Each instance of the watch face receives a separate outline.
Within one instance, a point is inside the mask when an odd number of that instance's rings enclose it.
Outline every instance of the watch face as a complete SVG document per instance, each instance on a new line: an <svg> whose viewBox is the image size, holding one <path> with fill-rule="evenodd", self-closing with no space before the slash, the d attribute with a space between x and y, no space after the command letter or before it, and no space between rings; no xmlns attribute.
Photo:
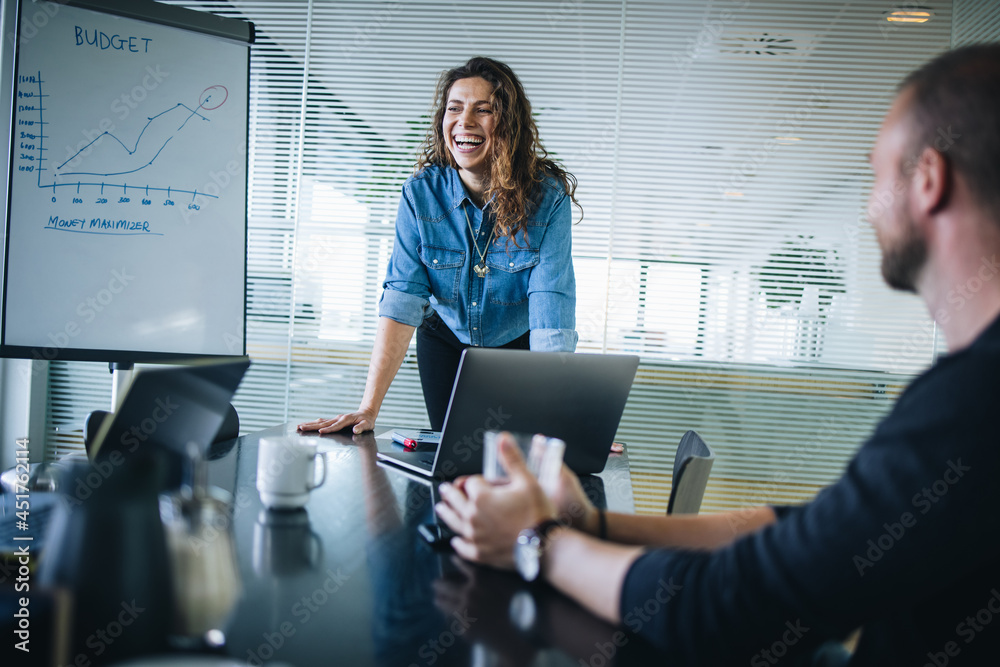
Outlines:
<svg viewBox="0 0 1000 667"><path fill-rule="evenodd" d="M515 551L515 564L520 575L527 581L534 581L538 576L540 568L540 556L539 541L537 537L531 538L526 538L522 535L518 540Z"/></svg>

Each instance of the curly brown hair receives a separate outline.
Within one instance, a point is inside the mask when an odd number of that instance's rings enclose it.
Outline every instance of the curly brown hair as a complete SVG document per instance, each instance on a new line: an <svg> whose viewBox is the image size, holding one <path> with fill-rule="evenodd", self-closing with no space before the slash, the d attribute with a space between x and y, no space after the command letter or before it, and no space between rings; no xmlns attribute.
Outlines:
<svg viewBox="0 0 1000 667"><path fill-rule="evenodd" d="M451 87L457 80L479 77L491 84L493 91L490 101L496 122L492 137L493 143L489 172L485 181L484 195L487 202L491 199L496 221L496 236L511 238L520 230L527 240L527 220L533 206L537 205L542 193L538 187L547 173L561 183L574 204L583 212L575 196L577 179L551 158L541 142L529 101L517 76L507 64L485 57L473 57L464 64L442 73L437 85L433 118L417 158L416 170L434 165L458 167L447 146L441 129Z"/></svg>

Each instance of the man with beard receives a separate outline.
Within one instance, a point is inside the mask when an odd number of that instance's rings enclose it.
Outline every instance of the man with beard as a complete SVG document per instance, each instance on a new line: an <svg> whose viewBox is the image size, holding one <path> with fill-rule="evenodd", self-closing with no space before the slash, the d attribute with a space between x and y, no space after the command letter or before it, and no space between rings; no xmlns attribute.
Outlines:
<svg viewBox="0 0 1000 667"><path fill-rule="evenodd" d="M662 517L604 514L589 504L572 475L565 469L560 490L548 498L525 468L516 445L505 439L500 451L512 481L494 486L476 476L442 486L438 514L460 535L451 542L461 557L543 578L598 615L643 637L663 651L670 664L776 664L780 659L805 656L861 627L861 636L850 665L993 665L1000 650L1000 444L996 414L1000 401L1000 45L982 45L946 53L904 79L882 126L869 160L875 176L868 211L883 255L882 273L889 286L919 294L947 340L949 352L912 383L854 457L842 477L803 506L751 508L715 515Z"/></svg>

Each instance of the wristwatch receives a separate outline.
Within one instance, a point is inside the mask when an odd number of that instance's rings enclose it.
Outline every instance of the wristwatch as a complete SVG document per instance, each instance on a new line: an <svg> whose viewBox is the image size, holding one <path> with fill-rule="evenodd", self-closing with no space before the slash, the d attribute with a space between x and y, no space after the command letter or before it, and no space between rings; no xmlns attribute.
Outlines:
<svg viewBox="0 0 1000 667"><path fill-rule="evenodd" d="M546 545L548 534L561 523L554 519L548 519L531 528L522 530L518 536L514 551L516 569L525 581L531 582L536 580L539 576L541 571L541 558Z"/></svg>

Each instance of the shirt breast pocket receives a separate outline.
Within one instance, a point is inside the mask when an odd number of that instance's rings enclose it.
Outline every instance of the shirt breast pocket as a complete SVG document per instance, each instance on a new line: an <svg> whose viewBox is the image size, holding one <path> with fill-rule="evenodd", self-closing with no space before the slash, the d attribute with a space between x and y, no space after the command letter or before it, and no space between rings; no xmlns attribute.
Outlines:
<svg viewBox="0 0 1000 667"><path fill-rule="evenodd" d="M508 252L495 252L487 257L487 264L490 268L487 278L487 289L489 301L494 304L507 305L514 305L519 304L527 300L528 283L531 269L539 263L539 255L536 249L525 248Z"/></svg>
<svg viewBox="0 0 1000 667"><path fill-rule="evenodd" d="M430 245L421 245L418 250L421 260L427 269L432 295L440 302L450 302L456 300L458 294L460 282L460 271L465 261L465 251Z"/></svg>

